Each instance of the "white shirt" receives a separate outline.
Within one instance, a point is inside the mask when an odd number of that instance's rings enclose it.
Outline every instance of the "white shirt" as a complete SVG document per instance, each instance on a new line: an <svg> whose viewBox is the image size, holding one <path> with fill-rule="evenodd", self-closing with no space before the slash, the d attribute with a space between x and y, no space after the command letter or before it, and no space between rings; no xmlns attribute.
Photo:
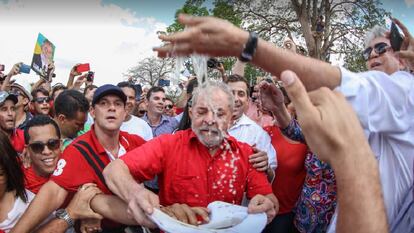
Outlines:
<svg viewBox="0 0 414 233"><path fill-rule="evenodd" d="M266 152L268 157L269 165L273 170L277 167L276 153L275 149L271 143L270 137L259 125L245 115L245 114L244 113L228 131L228 133L239 141L249 144L251 146L255 145L260 150Z"/></svg>
<svg viewBox="0 0 414 233"><path fill-rule="evenodd" d="M6 219L2 222L0 222L0 229L4 230L5 232L9 232L14 226L23 214L28 207L31 201L34 199L35 195L31 192L28 190L26 190L27 198L28 202L26 203L21 199L18 196L15 200L13 207L9 212Z"/></svg>
<svg viewBox="0 0 414 233"><path fill-rule="evenodd" d="M399 221L396 217L403 204L403 202L413 183L414 143L414 76L407 72L399 71L391 75L377 71L372 71L356 74L341 68L342 76L341 86L336 89L343 93L356 112L367 137L372 150L378 160L380 177L389 225L393 225L394 221ZM335 219L329 228L329 232L334 232L336 227ZM352 153L352 147L349 152Z"/></svg>
<svg viewBox="0 0 414 233"><path fill-rule="evenodd" d="M131 115L131 118L127 121L122 123L120 130L123 131L130 133L128 134L133 134L137 135L141 137L145 140L147 141L152 139L153 137L152 131L149 125L143 120L135 116Z"/></svg>

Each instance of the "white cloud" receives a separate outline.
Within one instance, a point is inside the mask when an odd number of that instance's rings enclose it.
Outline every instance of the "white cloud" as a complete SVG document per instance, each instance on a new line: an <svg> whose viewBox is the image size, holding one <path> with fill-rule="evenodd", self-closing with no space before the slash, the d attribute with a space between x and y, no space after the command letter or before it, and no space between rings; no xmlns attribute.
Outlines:
<svg viewBox="0 0 414 233"><path fill-rule="evenodd" d="M409 8L414 5L414 0L405 0L405 2L408 8L409 6Z"/></svg>
<svg viewBox="0 0 414 233"><path fill-rule="evenodd" d="M153 18L143 18L128 10L123 9L113 4L103 5L100 0L77 1L19 0L12 0L6 3L0 1L0 27L2 31L0 47L0 64L5 64L8 71L14 63L21 61L30 65L37 35L39 31L55 44L56 48L55 59L57 79L53 82L61 82L66 83L70 68L77 63L90 63L92 69L95 73L95 83L99 85L106 83L116 83L124 79L123 73L140 59L153 55L152 47L160 44L155 31L165 30L166 25ZM37 79L36 75L32 74L28 76L33 82Z"/></svg>

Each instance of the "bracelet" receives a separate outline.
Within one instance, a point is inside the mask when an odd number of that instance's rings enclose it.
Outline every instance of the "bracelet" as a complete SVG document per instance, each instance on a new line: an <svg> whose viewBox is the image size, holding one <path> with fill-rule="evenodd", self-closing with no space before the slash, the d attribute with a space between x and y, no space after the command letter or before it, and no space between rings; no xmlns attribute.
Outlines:
<svg viewBox="0 0 414 233"><path fill-rule="evenodd" d="M256 50L258 41L258 37L256 33L254 32L250 32L249 35L249 37L240 56L239 60L243 62L249 62L252 60Z"/></svg>

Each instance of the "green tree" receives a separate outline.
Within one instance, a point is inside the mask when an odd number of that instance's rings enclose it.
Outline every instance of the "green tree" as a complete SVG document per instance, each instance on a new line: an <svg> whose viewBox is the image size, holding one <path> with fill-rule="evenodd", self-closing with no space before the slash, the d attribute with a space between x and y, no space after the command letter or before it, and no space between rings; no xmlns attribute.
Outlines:
<svg viewBox="0 0 414 233"><path fill-rule="evenodd" d="M178 14L183 13L196 16L208 16L209 12L207 8L203 6L204 0L187 0L182 8L177 10L175 14L175 22L167 28L167 32L169 33L174 32L181 31L185 28L177 21Z"/></svg>

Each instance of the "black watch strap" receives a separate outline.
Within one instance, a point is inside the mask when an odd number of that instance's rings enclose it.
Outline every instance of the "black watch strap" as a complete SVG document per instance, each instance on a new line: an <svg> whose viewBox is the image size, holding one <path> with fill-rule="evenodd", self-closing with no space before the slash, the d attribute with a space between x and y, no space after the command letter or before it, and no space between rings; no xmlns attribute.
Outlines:
<svg viewBox="0 0 414 233"><path fill-rule="evenodd" d="M247 41L241 54L239 60L243 62L250 62L253 58L253 56L256 50L258 41L258 37L256 33L254 32L250 32L249 35L248 41Z"/></svg>

